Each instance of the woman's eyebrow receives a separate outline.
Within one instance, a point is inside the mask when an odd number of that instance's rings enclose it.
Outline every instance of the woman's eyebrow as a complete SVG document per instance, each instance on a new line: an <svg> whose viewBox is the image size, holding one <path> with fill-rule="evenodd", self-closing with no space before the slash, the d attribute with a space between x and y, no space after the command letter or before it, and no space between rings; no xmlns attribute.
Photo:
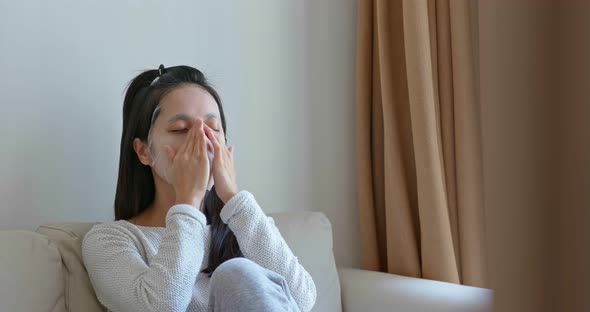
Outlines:
<svg viewBox="0 0 590 312"><path fill-rule="evenodd" d="M169 119L168 123L172 123L177 121L179 120L188 121L193 119L192 117L186 114L182 113L180 114L178 114ZM205 119L219 119L219 118L216 114L212 113L209 113L205 115Z"/></svg>
<svg viewBox="0 0 590 312"><path fill-rule="evenodd" d="M218 119L220 118L216 115L218 114L211 113L209 113L205 115L205 119Z"/></svg>
<svg viewBox="0 0 590 312"><path fill-rule="evenodd" d="M189 115L185 114L177 114L168 120L168 123L172 123L177 121L180 120L187 121L192 119Z"/></svg>

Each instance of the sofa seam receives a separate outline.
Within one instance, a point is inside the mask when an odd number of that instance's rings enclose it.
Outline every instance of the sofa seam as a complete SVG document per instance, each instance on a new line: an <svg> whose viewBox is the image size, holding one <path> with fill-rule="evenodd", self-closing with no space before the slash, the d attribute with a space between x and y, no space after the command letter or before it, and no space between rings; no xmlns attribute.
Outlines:
<svg viewBox="0 0 590 312"><path fill-rule="evenodd" d="M64 233L73 238L77 238L79 237L75 232L61 228L52 226L42 225L37 228L39 229L43 228L58 231ZM39 234L43 234L45 233L41 233Z"/></svg>

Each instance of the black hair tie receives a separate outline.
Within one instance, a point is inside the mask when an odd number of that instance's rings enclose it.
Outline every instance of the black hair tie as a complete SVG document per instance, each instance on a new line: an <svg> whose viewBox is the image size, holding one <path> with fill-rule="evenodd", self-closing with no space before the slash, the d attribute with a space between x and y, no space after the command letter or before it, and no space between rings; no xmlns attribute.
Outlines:
<svg viewBox="0 0 590 312"><path fill-rule="evenodd" d="M150 84L150 86L153 86L166 71L166 69L162 63L158 68L158 76L155 77Z"/></svg>

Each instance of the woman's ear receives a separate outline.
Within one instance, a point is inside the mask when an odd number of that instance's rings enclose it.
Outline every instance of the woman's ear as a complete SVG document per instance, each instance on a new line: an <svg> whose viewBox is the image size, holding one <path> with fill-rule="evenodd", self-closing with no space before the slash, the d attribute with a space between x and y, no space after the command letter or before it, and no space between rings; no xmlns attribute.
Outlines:
<svg viewBox="0 0 590 312"><path fill-rule="evenodd" d="M133 139L133 147L138 157L138 158L143 165L151 165L151 155L149 151L148 145L138 138Z"/></svg>

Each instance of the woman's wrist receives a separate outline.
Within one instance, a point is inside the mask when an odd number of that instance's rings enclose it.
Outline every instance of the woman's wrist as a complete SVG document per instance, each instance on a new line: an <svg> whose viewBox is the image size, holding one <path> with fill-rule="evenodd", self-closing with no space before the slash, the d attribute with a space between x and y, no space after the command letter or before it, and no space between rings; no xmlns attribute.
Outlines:
<svg viewBox="0 0 590 312"><path fill-rule="evenodd" d="M188 196L184 195L176 196L175 204L187 204L199 209L203 200L204 196L204 193L203 195L199 194L200 195L192 196Z"/></svg>
<svg viewBox="0 0 590 312"><path fill-rule="evenodd" d="M221 198L223 203L225 204L238 193L238 191L232 191L230 192L224 196L226 198Z"/></svg>

